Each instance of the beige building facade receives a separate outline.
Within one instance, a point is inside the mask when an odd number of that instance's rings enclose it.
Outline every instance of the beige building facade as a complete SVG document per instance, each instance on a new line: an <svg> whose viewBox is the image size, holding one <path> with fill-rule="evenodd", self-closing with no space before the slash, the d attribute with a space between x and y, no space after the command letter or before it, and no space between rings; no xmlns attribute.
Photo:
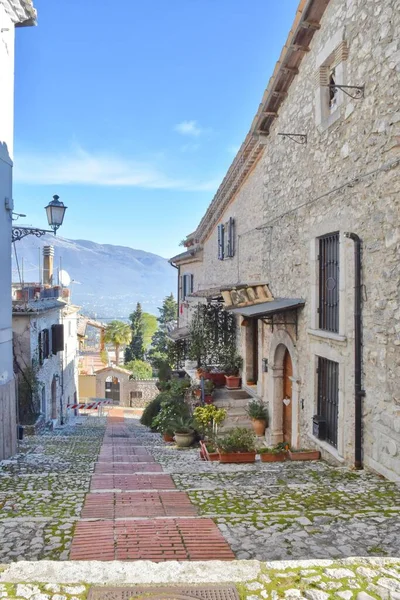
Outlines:
<svg viewBox="0 0 400 600"><path fill-rule="evenodd" d="M267 439L271 444L285 439L294 447L318 447L324 456L338 463L369 467L390 478L400 479L400 198L400 115L397 101L400 91L400 6L398 0L314 0L301 2L292 28L249 133L196 232L192 251L199 250L202 260L196 265L193 294L204 290L202 301L219 295L236 314L240 333L238 347L244 359L243 386L268 403L270 418ZM224 290L236 288L249 291L246 302L228 302ZM193 267L183 255L174 259L182 272L190 272ZM257 299L257 283L265 286L271 297L262 302ZM362 406L360 420L355 413L357 403ZM360 246L360 271L357 262L357 248ZM314 426L314 417L319 416L322 424Z"/></svg>

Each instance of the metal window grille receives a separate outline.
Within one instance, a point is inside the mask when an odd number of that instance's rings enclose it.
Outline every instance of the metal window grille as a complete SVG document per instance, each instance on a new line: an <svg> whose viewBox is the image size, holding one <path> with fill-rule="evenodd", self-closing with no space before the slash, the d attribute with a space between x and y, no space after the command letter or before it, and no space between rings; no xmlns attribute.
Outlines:
<svg viewBox="0 0 400 600"><path fill-rule="evenodd" d="M328 331L339 333L339 233L337 232L319 238L319 305L318 309L319 315L319 328Z"/></svg>
<svg viewBox="0 0 400 600"><path fill-rule="evenodd" d="M332 446L337 447L338 419L339 391L339 364L322 357L318 357L318 414L325 418L326 422L326 439Z"/></svg>

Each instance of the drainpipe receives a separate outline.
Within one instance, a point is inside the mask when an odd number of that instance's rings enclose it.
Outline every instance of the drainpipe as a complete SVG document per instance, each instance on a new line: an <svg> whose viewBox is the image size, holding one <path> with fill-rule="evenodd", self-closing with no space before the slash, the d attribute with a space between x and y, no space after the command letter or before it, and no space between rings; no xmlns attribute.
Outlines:
<svg viewBox="0 0 400 600"><path fill-rule="evenodd" d="M365 390L362 389L362 308L361 285L361 240L357 234L345 231L344 236L354 241L354 286L355 290L354 295L354 375L355 397L355 456L354 465L356 469L362 469L362 399L365 395Z"/></svg>

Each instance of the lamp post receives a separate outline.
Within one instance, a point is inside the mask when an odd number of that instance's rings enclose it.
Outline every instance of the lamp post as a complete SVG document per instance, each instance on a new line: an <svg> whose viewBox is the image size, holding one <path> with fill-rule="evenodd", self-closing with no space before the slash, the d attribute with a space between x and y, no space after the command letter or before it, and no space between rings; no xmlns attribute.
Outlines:
<svg viewBox="0 0 400 600"><path fill-rule="evenodd" d="M40 237L46 234L53 232L56 236L56 232L63 222L65 213L67 207L59 199L59 195L54 195L52 200L45 208L49 225L52 230L46 230L32 227L14 226L12 228L12 242L18 241L29 235L35 235L36 237Z"/></svg>

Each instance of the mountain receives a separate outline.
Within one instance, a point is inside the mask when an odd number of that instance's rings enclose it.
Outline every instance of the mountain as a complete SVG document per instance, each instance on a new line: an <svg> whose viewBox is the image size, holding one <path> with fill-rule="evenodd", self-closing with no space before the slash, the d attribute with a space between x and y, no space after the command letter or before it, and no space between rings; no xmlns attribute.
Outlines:
<svg viewBox="0 0 400 600"><path fill-rule="evenodd" d="M137 302L141 302L144 311L159 315L156 307L161 306L163 298L172 292L176 296L176 270L170 266L167 260L157 255L128 247L105 244L99 244L86 240L71 240L46 234L41 238L28 236L15 244L21 276L25 282L34 282L39 280L39 256L42 265L42 247L50 244L55 248L54 266L54 282L58 283L58 273L60 269L66 270L73 281L70 286L73 303L81 306L85 314L99 318L112 318L125 319L134 309ZM14 254L13 259L13 281L19 282L18 270Z"/></svg>

